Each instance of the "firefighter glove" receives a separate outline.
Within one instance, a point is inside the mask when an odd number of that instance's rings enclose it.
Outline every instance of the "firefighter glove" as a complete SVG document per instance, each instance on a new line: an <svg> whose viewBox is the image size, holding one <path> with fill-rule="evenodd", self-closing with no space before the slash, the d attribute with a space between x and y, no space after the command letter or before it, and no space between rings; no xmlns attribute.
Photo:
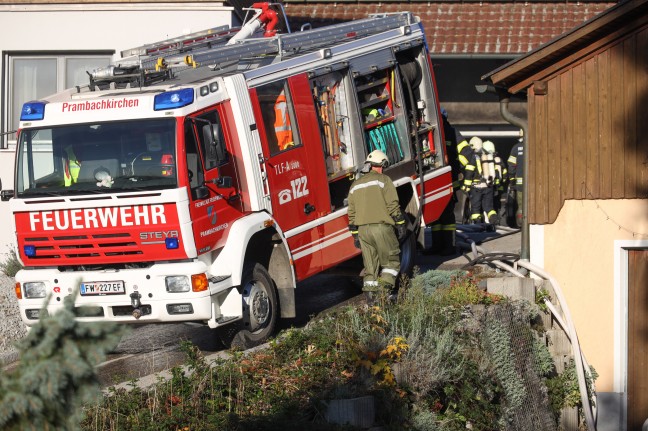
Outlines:
<svg viewBox="0 0 648 431"><path fill-rule="evenodd" d="M352 235L354 241L354 245L357 249L361 249L360 241L358 235L358 226L354 225L349 225L349 229Z"/></svg>
<svg viewBox="0 0 648 431"><path fill-rule="evenodd" d="M403 220L396 222L395 226L399 242L400 242L405 239L405 237L407 233L407 228L404 220Z"/></svg>
<svg viewBox="0 0 648 431"><path fill-rule="evenodd" d="M357 249L361 249L361 246L359 238L357 233L353 234L352 234L354 241L354 245Z"/></svg>

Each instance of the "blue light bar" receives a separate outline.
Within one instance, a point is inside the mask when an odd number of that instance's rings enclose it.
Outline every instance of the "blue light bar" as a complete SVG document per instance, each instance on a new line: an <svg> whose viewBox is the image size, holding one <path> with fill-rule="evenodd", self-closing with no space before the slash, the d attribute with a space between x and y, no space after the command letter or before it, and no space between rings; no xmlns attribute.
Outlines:
<svg viewBox="0 0 648 431"><path fill-rule="evenodd" d="M46 102L38 101L32 101L23 104L20 117L20 121L41 120L44 118L44 114L45 106Z"/></svg>
<svg viewBox="0 0 648 431"><path fill-rule="evenodd" d="M178 249L179 247L179 242L178 238L166 238L165 241L166 248L171 250L172 249Z"/></svg>
<svg viewBox="0 0 648 431"><path fill-rule="evenodd" d="M24 254L28 257L35 257L36 253L36 247L33 245L25 245L24 248Z"/></svg>
<svg viewBox="0 0 648 431"><path fill-rule="evenodd" d="M161 93L155 96L154 101L154 110L156 111L184 107L194 102L194 89L182 89L180 90L172 91Z"/></svg>

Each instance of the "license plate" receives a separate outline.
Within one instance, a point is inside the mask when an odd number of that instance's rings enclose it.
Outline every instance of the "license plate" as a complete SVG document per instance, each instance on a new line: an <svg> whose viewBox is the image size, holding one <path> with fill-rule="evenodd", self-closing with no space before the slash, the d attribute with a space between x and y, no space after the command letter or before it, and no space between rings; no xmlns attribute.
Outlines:
<svg viewBox="0 0 648 431"><path fill-rule="evenodd" d="M125 294L125 286L123 281L103 281L101 282L85 282L81 283L80 291L81 295L87 296L90 295L102 295Z"/></svg>

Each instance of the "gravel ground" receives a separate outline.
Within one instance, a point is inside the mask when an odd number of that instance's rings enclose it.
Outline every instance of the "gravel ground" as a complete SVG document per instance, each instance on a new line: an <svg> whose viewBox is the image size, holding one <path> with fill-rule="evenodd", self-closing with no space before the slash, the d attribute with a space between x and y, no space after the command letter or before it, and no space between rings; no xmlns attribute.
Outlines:
<svg viewBox="0 0 648 431"><path fill-rule="evenodd" d="M17 357L17 351L13 345L14 342L24 337L27 333L26 328L19 315L19 311L17 302L14 291L14 279L5 275L0 272L0 365L9 362L14 361Z"/></svg>

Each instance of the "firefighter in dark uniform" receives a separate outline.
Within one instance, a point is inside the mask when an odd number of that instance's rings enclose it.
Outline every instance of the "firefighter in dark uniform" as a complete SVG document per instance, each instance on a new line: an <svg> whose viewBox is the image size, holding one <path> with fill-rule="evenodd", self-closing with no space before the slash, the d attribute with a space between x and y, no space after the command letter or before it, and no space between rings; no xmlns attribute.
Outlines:
<svg viewBox="0 0 648 431"><path fill-rule="evenodd" d="M492 141L483 141L483 151L493 156L494 170L493 190L494 198L494 203L493 201L494 208L497 213L497 218L500 223L506 218L502 213L505 209L506 200L505 187L508 180L506 164L502 160L496 150L495 145Z"/></svg>
<svg viewBox="0 0 648 431"><path fill-rule="evenodd" d="M515 223L518 228L522 227L523 216L522 212L523 204L523 191L524 175L523 171L524 161L524 150L523 139L521 136L518 142L512 149L509 158L507 159L509 184L509 196L514 195L514 199L509 199L507 202L509 214L515 213Z"/></svg>
<svg viewBox="0 0 648 431"><path fill-rule="evenodd" d="M469 141L474 153L472 159L466 169L466 179L471 181L471 185L469 197L471 209L470 219L472 223L480 223L484 222L483 213L486 213L489 222L493 224L499 224L499 218L497 213L494 209L493 202L494 197L493 192L494 168L493 156L483 151L483 141L478 137L474 137Z"/></svg>
<svg viewBox="0 0 648 431"><path fill-rule="evenodd" d="M468 221L468 217L466 209L466 203L472 184L472 179L474 176L475 165L471 162L474 157L474 152L467 140L460 138L457 147L457 156L460 167L458 180L459 182L459 189L456 194L457 198L457 202L455 206L455 219L457 223L464 223Z"/></svg>
<svg viewBox="0 0 648 431"><path fill-rule="evenodd" d="M425 253L438 254L445 256L451 255L456 253L456 245L455 240L456 232L455 207L458 200L456 195L461 186L460 179L460 175L463 170L462 166L459 161L457 149L457 133L455 129L448 120L446 109L441 109L446 148L446 153L451 169L453 192L452 198L448 203L438 220L430 225L432 236L432 248Z"/></svg>
<svg viewBox="0 0 648 431"><path fill-rule="evenodd" d="M384 289L388 294L394 286L400 269L400 255L399 241L405 237L407 231L403 214L400 207L396 189L390 178L381 172L388 164L387 156L381 150L375 150L369 154L365 162L368 172L353 182L348 195L348 207L349 229L353 236L355 246L362 250L364 269L363 288L368 304L372 304L379 292Z"/></svg>

